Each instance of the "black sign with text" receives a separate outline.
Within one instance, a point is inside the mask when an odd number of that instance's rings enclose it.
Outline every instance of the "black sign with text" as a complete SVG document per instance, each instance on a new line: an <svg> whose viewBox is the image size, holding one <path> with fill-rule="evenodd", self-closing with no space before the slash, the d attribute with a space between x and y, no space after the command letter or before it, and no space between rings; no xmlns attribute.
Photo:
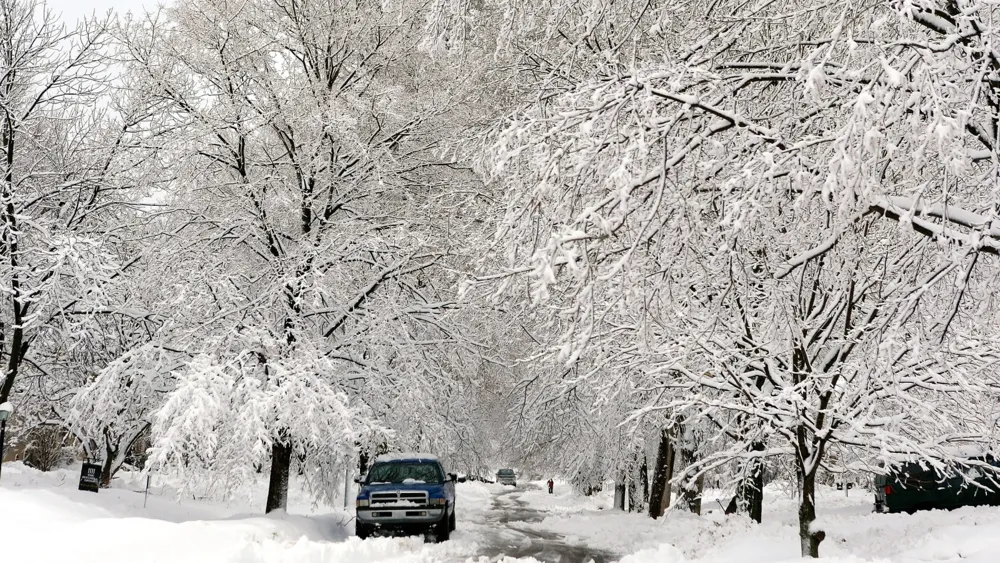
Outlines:
<svg viewBox="0 0 1000 563"><path fill-rule="evenodd" d="M102 466L98 464L83 462L79 484L79 490L98 492L100 487L101 482Z"/></svg>

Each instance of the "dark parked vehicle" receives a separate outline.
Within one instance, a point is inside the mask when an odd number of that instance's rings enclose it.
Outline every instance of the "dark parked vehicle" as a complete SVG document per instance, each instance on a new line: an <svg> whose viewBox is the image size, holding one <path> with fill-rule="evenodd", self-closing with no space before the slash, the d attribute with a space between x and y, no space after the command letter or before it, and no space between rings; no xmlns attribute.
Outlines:
<svg viewBox="0 0 1000 563"><path fill-rule="evenodd" d="M455 483L466 481L453 474L448 474L434 455L414 453L385 455L376 459L368 474L355 479L361 486L356 499L356 534L361 540L376 534L407 535L425 534L425 538L440 542L448 540L456 525L455 507Z"/></svg>
<svg viewBox="0 0 1000 563"><path fill-rule="evenodd" d="M497 473L497 482L503 485L509 485L516 486L516 475L513 469L500 469Z"/></svg>
<svg viewBox="0 0 1000 563"><path fill-rule="evenodd" d="M941 474L916 462L910 462L891 468L886 475L875 475L875 512L912 513L919 510L950 509L966 506L1000 506L1000 488L993 480L1000 480L1000 476L986 468L972 464L959 466L953 474ZM968 459L973 462L984 463L1000 471L1000 462L993 455Z"/></svg>

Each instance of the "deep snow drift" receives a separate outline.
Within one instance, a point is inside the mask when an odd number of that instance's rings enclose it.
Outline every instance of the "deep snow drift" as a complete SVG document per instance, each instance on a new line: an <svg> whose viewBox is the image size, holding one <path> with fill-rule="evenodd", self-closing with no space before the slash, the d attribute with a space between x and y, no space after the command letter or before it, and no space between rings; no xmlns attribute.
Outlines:
<svg viewBox="0 0 1000 563"><path fill-rule="evenodd" d="M546 494L540 483L522 485L518 489L478 483L459 484L459 524L451 542L426 546L420 538L378 538L362 542L353 536L352 513L330 507L314 506L303 492L293 488L290 500L291 515L254 516L251 506L181 499L151 494L144 509L141 481L116 480L115 487L97 494L77 491L77 470L41 473L18 464L5 464L0 482L0 561L112 563L158 562L209 563L244 562L405 563L472 562L533 563L536 559L479 556L497 534L510 533L493 520L494 500L502 493L548 515L539 522L519 522L516 527L560 534L566 541L619 555L622 563L772 563L798 561L794 499L776 488L767 490L764 524L757 527L744 518L724 518L714 498L705 499L706 515L700 518L676 512L659 521L611 510L608 493L584 498L558 482L554 496ZM854 490L847 499L843 493L823 488L820 500L820 521L829 535L820 547L825 561L838 563L952 561L983 563L997 561L1000 550L1000 510L993 508L969 508L948 512L924 512L912 516L871 514L870 495Z"/></svg>

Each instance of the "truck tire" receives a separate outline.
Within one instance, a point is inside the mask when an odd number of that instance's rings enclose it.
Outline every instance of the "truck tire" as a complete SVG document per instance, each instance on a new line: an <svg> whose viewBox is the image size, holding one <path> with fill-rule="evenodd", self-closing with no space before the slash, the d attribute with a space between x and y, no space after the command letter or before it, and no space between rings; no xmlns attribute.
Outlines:
<svg viewBox="0 0 1000 563"><path fill-rule="evenodd" d="M449 518L449 530L451 531L455 531L456 527L456 515L454 509Z"/></svg>
<svg viewBox="0 0 1000 563"><path fill-rule="evenodd" d="M356 535L359 539L364 540L371 536L373 532L372 527L364 524L360 522L356 522Z"/></svg>
<svg viewBox="0 0 1000 563"><path fill-rule="evenodd" d="M436 537L436 544L450 540L451 524L451 520L446 514L435 527L434 533Z"/></svg>

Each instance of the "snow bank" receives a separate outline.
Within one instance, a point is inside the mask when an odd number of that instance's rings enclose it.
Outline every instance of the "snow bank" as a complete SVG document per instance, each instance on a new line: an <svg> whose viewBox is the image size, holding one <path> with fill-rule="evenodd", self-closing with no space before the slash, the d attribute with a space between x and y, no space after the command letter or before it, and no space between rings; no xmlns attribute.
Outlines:
<svg viewBox="0 0 1000 563"><path fill-rule="evenodd" d="M152 495L143 509L143 494L132 489L135 483L117 481L118 488L105 489L98 494L76 490L79 471L70 469L43 473L16 463L5 464L0 487L0 528L3 532L5 561L165 561L283 561L286 553L302 553L306 548L326 553L331 545L340 545L351 553L352 560L365 561L365 554L347 540L352 531L351 514L340 512L303 516L279 513L266 516L238 518L236 512L249 512L250 507L243 506L235 510L224 505L202 502L183 502Z"/></svg>
<svg viewBox="0 0 1000 563"><path fill-rule="evenodd" d="M589 497L581 495L568 483L560 481L554 483L553 494L547 493L547 484L543 481L536 481L528 484L518 496L520 500L526 502L534 508L553 513L573 513L588 510L597 510L610 509L613 504L613 491L606 490ZM513 487L506 486L503 490L509 490Z"/></svg>
<svg viewBox="0 0 1000 563"><path fill-rule="evenodd" d="M43 473L16 463L4 464L0 490L0 535L3 551L0 561L53 563L70 561L86 563L237 563L278 562L313 563L432 563L473 559L486 534L494 533L494 525L480 522L482 513L493 508L493 498L503 487L474 482L457 484L459 526L449 543L425 545L422 538L375 538L362 541L353 536L353 514L312 504L303 490L290 489L290 504L314 513L306 515L277 513L247 516L260 510L259 506L162 497L157 494L161 489L170 490L169 484L154 484L147 507L143 509L144 478L128 474L97 494L76 490L79 468ZM506 559L511 563L530 563L531 559Z"/></svg>
<svg viewBox="0 0 1000 563"><path fill-rule="evenodd" d="M725 516L717 502L706 500L702 517L679 511L669 512L663 519L653 520L641 514L583 508L574 512L566 509L530 526L537 530L560 534L569 542L622 554L621 563L788 563L809 561L800 557L797 530L796 501L780 488L769 488L765 493L763 524L757 525L744 516ZM871 493L856 490L848 497L832 488L822 487L818 493L818 523L828 535L820 547L821 561L828 563L911 563L935 561L957 561L977 563L996 563L1000 558L1000 510L994 507L968 507L952 511L919 512L913 515L871 513ZM536 495L524 494L522 500L534 499ZM572 500L568 498L560 503L570 507ZM581 500L578 509L587 503Z"/></svg>
<svg viewBox="0 0 1000 563"><path fill-rule="evenodd" d="M467 481L468 482L456 484L456 505L461 507L465 510L481 511L492 507L492 499L495 494L502 490L502 486L494 485L489 485L481 482Z"/></svg>

